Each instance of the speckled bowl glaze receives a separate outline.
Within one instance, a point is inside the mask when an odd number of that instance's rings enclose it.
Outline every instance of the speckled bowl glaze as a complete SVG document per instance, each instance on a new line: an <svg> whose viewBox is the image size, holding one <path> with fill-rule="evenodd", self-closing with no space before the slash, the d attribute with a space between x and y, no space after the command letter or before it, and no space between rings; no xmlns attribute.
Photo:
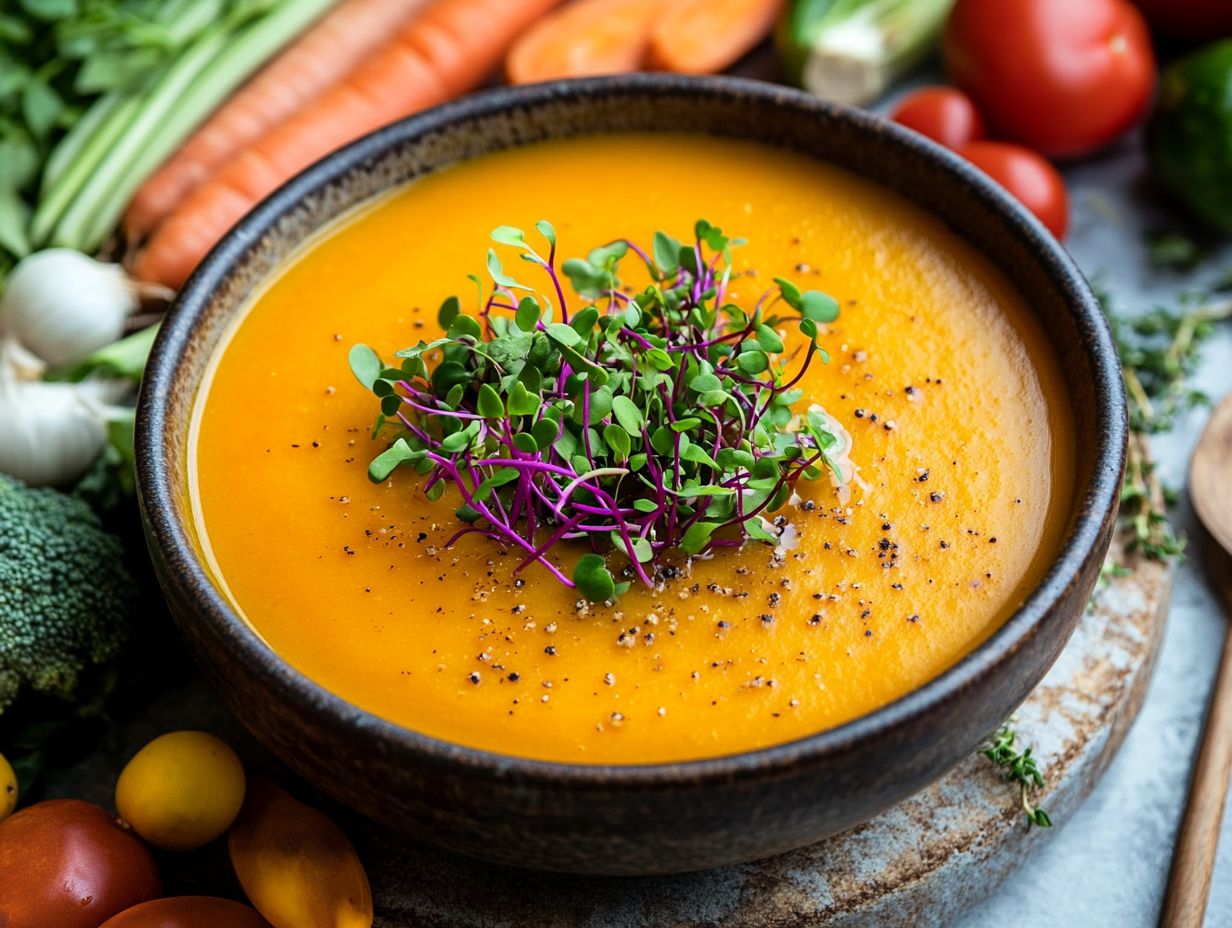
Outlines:
<svg viewBox="0 0 1232 928"><path fill-rule="evenodd" d="M307 169L247 215L205 260L181 293L156 342L141 394L137 427L139 500L151 550L169 604L192 650L221 695L252 732L303 777L344 803L409 835L460 852L523 867L591 873L642 874L700 869L773 855L854 826L927 785L972 751L1031 692L1064 646L1086 605L1111 539L1126 444L1126 414L1115 350L1095 297L1065 251L1037 221L979 172L928 140L868 114L819 102L794 90L739 80L642 75L494 90L415 116L368 136ZM620 766L568 765L493 754L426 737L366 713L297 672L259 640L218 591L205 566L189 510L186 461L193 401L209 359L229 321L255 286L311 233L354 204L443 165L544 138L637 130L687 132L748 138L802 152L883 184L939 217L991 258L1020 289L1050 335L1065 375L1079 437L1075 509L1062 548L1038 588L995 634L947 672L886 707L842 726L771 748L695 762Z"/></svg>

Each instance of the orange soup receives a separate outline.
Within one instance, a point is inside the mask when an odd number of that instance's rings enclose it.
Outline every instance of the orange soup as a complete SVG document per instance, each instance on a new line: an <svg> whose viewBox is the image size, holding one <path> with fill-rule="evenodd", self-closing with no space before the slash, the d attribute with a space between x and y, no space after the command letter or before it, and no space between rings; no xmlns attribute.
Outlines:
<svg viewBox="0 0 1232 928"><path fill-rule="evenodd" d="M550 142L481 158L433 174L364 207L316 237L252 299L218 352L199 398L190 464L197 527L218 585L267 644L301 672L363 709L431 736L500 753L562 762L639 763L696 759L749 750L809 735L876 709L935 677L996 629L1027 595L1056 551L1071 509L1074 437L1056 359L1022 299L988 261L935 220L895 195L850 174L785 151L714 138L632 135ZM736 298L752 301L778 275L837 297L842 313L819 337L833 360L808 367L800 408L819 402L849 430L861 481L843 501L827 480L800 483L800 496L779 512L799 537L793 548L751 541L697 560L654 589L636 585L612 605L589 605L535 564L513 577L521 556L477 535L444 547L459 525L450 496L430 503L411 469L374 486L366 464L389 440L370 438L377 402L347 370L348 348L366 342L384 355L440 334L435 312L444 296L475 294L465 275L482 271L489 230L504 223L529 229L545 216L555 224L564 258L620 237L647 243L658 228L686 239L699 217L749 241L734 253Z"/></svg>

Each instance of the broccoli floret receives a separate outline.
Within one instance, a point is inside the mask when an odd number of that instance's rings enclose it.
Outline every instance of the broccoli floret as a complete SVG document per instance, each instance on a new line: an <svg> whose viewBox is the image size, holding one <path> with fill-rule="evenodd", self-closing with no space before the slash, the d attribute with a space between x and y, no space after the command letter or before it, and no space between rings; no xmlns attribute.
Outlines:
<svg viewBox="0 0 1232 928"><path fill-rule="evenodd" d="M126 640L138 589L124 562L123 549L118 539L106 531L86 501L51 489L34 489L0 473L0 715L13 702L23 687L67 699L72 698L82 672L89 666L115 658Z"/></svg>

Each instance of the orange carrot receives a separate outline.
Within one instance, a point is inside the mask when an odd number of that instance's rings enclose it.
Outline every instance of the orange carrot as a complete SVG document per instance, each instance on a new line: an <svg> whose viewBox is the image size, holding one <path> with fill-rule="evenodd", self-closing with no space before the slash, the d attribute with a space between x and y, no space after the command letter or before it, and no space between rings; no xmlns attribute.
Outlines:
<svg viewBox="0 0 1232 928"><path fill-rule="evenodd" d="M421 10L429 0L344 0L265 67L202 125L193 135L137 192L124 215L123 225L130 241L137 242L154 228L193 188L205 181L220 164L345 77L367 55L390 39L391 34Z"/></svg>
<svg viewBox="0 0 1232 928"><path fill-rule="evenodd" d="M366 133L422 109L447 101L478 85L494 69L518 34L560 0L439 0L405 27L392 41L335 86L223 164L212 177L194 191L162 222L134 262L133 272L138 279L178 288L213 244L255 203L313 161Z"/></svg>
<svg viewBox="0 0 1232 928"><path fill-rule="evenodd" d="M568 6L542 19L516 42L506 59L506 72L510 82L516 84L579 76L630 72L640 68L646 56L653 17L662 10L665 0L576 0Z"/></svg>
<svg viewBox="0 0 1232 928"><path fill-rule="evenodd" d="M770 34L782 6L781 0L681 0L668 7L654 25L650 40L649 61L655 67L686 74L716 73L728 67L750 51Z"/></svg>

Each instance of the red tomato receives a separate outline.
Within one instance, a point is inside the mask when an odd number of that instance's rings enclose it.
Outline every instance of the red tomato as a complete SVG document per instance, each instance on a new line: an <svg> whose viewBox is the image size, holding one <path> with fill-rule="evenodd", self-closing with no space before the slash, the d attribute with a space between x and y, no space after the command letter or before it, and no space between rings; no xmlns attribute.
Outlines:
<svg viewBox="0 0 1232 928"><path fill-rule="evenodd" d="M1001 185L1025 206L1060 240L1065 236L1068 219L1068 198L1064 182L1057 170L1045 159L1033 151L1013 144L990 141L976 141L958 149L957 153Z"/></svg>
<svg viewBox="0 0 1232 928"><path fill-rule="evenodd" d="M945 27L944 50L947 67L953 81L972 96L997 136L1015 140L1053 157L1076 157L1105 146L1136 124L1146 111L1155 82L1155 61L1147 28L1140 12L1125 0L957 0Z"/></svg>
<svg viewBox="0 0 1232 928"><path fill-rule="evenodd" d="M0 823L0 926L7 928L96 928L110 917L138 903L157 897L162 889L151 851L100 807L80 800L53 800L32 805Z"/></svg>
<svg viewBox="0 0 1232 928"><path fill-rule="evenodd" d="M937 86L923 88L907 95L892 113L891 119L951 149L984 138L987 134L983 118L971 99L962 91L951 87Z"/></svg>
<svg viewBox="0 0 1232 928"><path fill-rule="evenodd" d="M1141 9L1154 30L1164 35L1197 41L1208 41L1232 35L1232 3L1227 0L1135 0L1136 5Z"/></svg>
<svg viewBox="0 0 1232 928"><path fill-rule="evenodd" d="M106 921L100 928L269 928L269 924L252 908L230 900L210 897L172 897L146 902L126 910Z"/></svg>

